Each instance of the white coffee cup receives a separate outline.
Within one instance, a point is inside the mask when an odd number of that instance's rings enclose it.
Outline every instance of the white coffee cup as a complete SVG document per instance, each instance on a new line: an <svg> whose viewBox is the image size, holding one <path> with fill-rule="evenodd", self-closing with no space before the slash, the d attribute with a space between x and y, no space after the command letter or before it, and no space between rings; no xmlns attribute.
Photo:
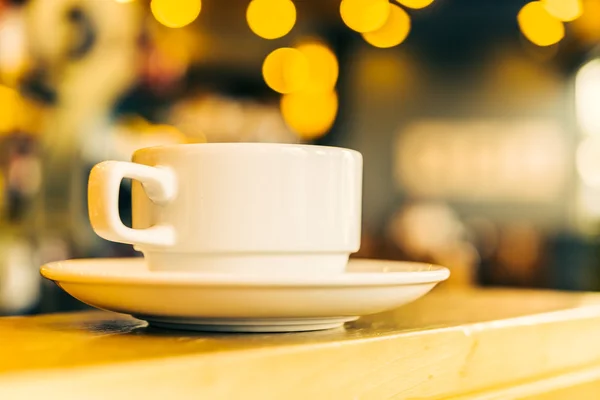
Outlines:
<svg viewBox="0 0 600 400"><path fill-rule="evenodd" d="M344 271L349 255L360 248L362 181L362 156L356 151L340 148L304 145L251 143L211 143L161 146L137 150L133 156L133 162L106 161L94 166L89 178L88 197L90 222L96 233L107 240L132 244L145 255L150 271L232 272L241 273L333 273ZM133 229L122 224L118 211L119 186L123 178L133 179L132 194Z"/></svg>

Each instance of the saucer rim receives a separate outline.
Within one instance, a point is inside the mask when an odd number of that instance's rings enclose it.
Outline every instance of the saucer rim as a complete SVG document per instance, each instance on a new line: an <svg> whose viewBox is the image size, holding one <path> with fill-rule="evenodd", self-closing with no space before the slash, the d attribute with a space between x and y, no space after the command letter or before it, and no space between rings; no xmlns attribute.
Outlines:
<svg viewBox="0 0 600 400"><path fill-rule="evenodd" d="M142 257L132 257L130 258L86 258L57 261L47 263L40 267L41 275L57 283L83 284L87 283L121 285L140 284L157 286L223 286L240 287L244 286L261 287L340 287L389 286L439 283L449 278L450 272L448 268L433 264L405 261L370 259L353 259L349 262L353 264L368 263L393 264L397 267L403 265L407 266L427 267L424 271L400 271L352 272L348 271L338 274L310 275L258 275L228 274L175 271L157 271L141 270L140 265L145 263ZM103 264L125 263L136 264L136 271L116 271L112 270L98 271ZM99 264L77 271L74 264L92 263Z"/></svg>

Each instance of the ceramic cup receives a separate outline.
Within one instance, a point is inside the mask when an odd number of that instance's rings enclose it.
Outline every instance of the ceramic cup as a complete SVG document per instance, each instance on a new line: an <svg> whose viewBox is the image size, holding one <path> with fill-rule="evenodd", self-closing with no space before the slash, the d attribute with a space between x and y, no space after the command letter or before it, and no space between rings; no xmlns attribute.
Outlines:
<svg viewBox="0 0 600 400"><path fill-rule="evenodd" d="M99 236L112 241L133 244L146 258L149 269L156 271L238 272L263 273L336 273L344 270L350 254L360 249L360 233L362 185L362 156L356 151L339 148L303 145L250 143L214 143L160 146L135 151L132 162L105 161L95 166L90 174L88 190L89 216L93 228ZM123 178L133 179L132 200L133 228L126 227L121 221L118 211L119 186Z"/></svg>

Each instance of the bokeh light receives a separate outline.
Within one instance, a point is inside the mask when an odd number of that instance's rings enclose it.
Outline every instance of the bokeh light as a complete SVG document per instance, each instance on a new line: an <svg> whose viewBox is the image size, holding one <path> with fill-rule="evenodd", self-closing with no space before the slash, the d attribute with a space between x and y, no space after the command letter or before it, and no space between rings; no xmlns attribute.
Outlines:
<svg viewBox="0 0 600 400"><path fill-rule="evenodd" d="M586 135L594 135L600 138L600 114L597 107L600 103L600 58L596 58L588 62L580 68L576 75L575 84L575 100L576 112L578 123L582 131Z"/></svg>
<svg viewBox="0 0 600 400"><path fill-rule="evenodd" d="M373 31L383 26L389 15L392 7L387 0L342 0L340 4L340 14L342 19L347 26L353 30L361 33Z"/></svg>
<svg viewBox="0 0 600 400"><path fill-rule="evenodd" d="M12 87L17 87L21 78L27 73L28 65L30 62L30 58L28 41L32 39L28 38L26 23L21 16L16 12L10 12L2 13L0 10L0 82Z"/></svg>
<svg viewBox="0 0 600 400"><path fill-rule="evenodd" d="M583 14L570 25L572 32L581 38L587 43L595 45L600 39L600 0L583 0Z"/></svg>
<svg viewBox="0 0 600 400"><path fill-rule="evenodd" d="M201 10L201 0L152 0L150 4L152 13L158 22L170 28L179 28L187 25L193 22L198 16Z"/></svg>
<svg viewBox="0 0 600 400"><path fill-rule="evenodd" d="M562 21L567 22L573 21L581 16L583 12L583 6L581 0L542 0L542 4L543 4L547 12L556 18ZM600 23L600 21L596 22Z"/></svg>
<svg viewBox="0 0 600 400"><path fill-rule="evenodd" d="M376 47L383 48L389 48L397 45L403 42L409 34L411 26L410 16L400 7L392 6L389 16L383 26L376 30L371 32L362 33L363 38L370 44Z"/></svg>
<svg viewBox="0 0 600 400"><path fill-rule="evenodd" d="M282 94L291 93L301 90L306 86L309 79L309 66L307 58L301 51L293 48L279 48L270 53L265 59L262 68L263 77L268 86L272 89Z"/></svg>
<svg viewBox="0 0 600 400"><path fill-rule="evenodd" d="M563 23L548 12L543 4L539 1L534 1L525 5L518 14L517 19L521 31L526 38L533 43L539 46L549 46L557 43L565 36L565 31Z"/></svg>
<svg viewBox="0 0 600 400"><path fill-rule="evenodd" d="M591 187L600 187L600 138L594 137L590 137L579 144L576 156L576 163L578 172L583 182Z"/></svg>
<svg viewBox="0 0 600 400"><path fill-rule="evenodd" d="M311 91L330 91L334 89L339 75L339 65L336 57L332 50L324 44L317 41L311 41L300 44L297 48L307 58L309 67L309 78L307 86L304 90Z"/></svg>
<svg viewBox="0 0 600 400"><path fill-rule="evenodd" d="M577 197L578 202L580 206L585 213L589 217L600 217L600 187L592 187L585 185L581 185L578 189ZM594 236L596 233L596 224L592 222L592 226L590 231Z"/></svg>
<svg viewBox="0 0 600 400"><path fill-rule="evenodd" d="M20 107L21 99L19 93L15 90L6 86L0 85L0 134L7 133L11 133L16 129L17 129L20 112Z"/></svg>
<svg viewBox="0 0 600 400"><path fill-rule="evenodd" d="M419 9L424 8L430 5L435 0L395 0L399 3L406 7L414 9Z"/></svg>
<svg viewBox="0 0 600 400"><path fill-rule="evenodd" d="M265 39L274 39L282 37L291 31L296 21L296 9L294 3L289 0L252 0L248 6L246 14L247 22L251 30L257 35Z"/></svg>
<svg viewBox="0 0 600 400"><path fill-rule="evenodd" d="M314 139L322 136L328 132L334 123L337 114L338 106L338 99L337 95L334 91L324 92L313 92L304 91L296 93L288 94L281 97L281 110L285 123L300 137L307 140Z"/></svg>

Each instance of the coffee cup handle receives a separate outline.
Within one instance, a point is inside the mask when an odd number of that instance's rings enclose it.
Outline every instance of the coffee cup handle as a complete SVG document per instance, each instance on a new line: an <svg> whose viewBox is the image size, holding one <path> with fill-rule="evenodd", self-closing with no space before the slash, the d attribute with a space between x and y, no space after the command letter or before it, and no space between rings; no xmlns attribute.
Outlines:
<svg viewBox="0 0 600 400"><path fill-rule="evenodd" d="M99 236L110 241L133 244L164 246L175 245L176 237L174 227L166 225L157 225L142 229L133 229L124 225L120 218L118 206L119 193L121 181L125 178L137 180L141 182L148 197L155 203L161 205L168 203L175 197L177 189L177 182L175 174L167 167L154 167L131 162L111 161L105 161L94 166L90 174L88 184L88 204L89 216L92 227Z"/></svg>

